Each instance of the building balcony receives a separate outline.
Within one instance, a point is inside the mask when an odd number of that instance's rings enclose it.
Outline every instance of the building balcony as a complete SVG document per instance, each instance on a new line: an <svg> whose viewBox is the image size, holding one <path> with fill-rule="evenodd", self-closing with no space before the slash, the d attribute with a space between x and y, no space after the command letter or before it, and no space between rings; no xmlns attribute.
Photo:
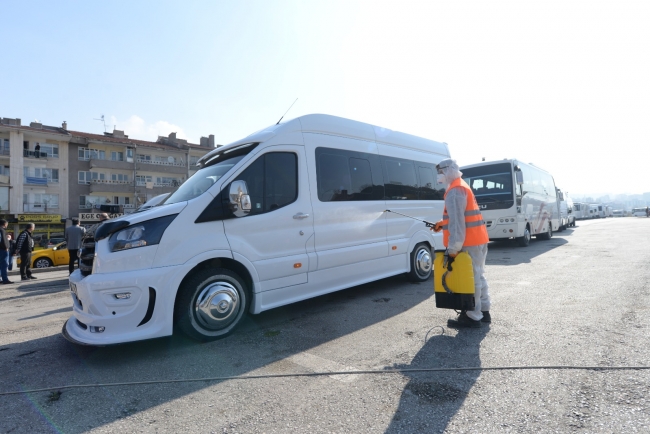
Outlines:
<svg viewBox="0 0 650 434"><path fill-rule="evenodd" d="M58 186L59 180L57 179L51 179L40 177L35 177L25 176L23 182L25 183L23 184L34 185L42 186L46 187L51 184L57 184Z"/></svg>
<svg viewBox="0 0 650 434"><path fill-rule="evenodd" d="M10 184L10 176L6 175L0 175L0 184Z"/></svg>
<svg viewBox="0 0 650 434"><path fill-rule="evenodd" d="M141 159L137 159L138 167L139 170L156 172L159 171L164 173L168 173L187 174L187 163L181 163L162 161L145 160ZM158 168L154 167L158 165Z"/></svg>
<svg viewBox="0 0 650 434"><path fill-rule="evenodd" d="M90 183L90 193L98 192L119 193L134 193L134 185L132 181L124 181L102 180L92 180Z"/></svg>
<svg viewBox="0 0 650 434"><path fill-rule="evenodd" d="M141 187L153 188L158 187L166 187L175 188L180 186L182 182L178 181L173 181L168 183L148 182L140 181L136 181L136 186Z"/></svg>
<svg viewBox="0 0 650 434"><path fill-rule="evenodd" d="M50 204L42 202L37 203L23 203L23 213L45 213L58 211L59 207L58 203L56 204Z"/></svg>
<svg viewBox="0 0 650 434"><path fill-rule="evenodd" d="M0 158L4 157L5 158L11 157L10 156L10 150L8 149L0 149Z"/></svg>
<svg viewBox="0 0 650 434"><path fill-rule="evenodd" d="M89 161L91 169L104 169L127 170L133 170L134 166L133 164L125 161L107 160L105 159L91 158L87 161Z"/></svg>
<svg viewBox="0 0 650 434"><path fill-rule="evenodd" d="M24 149L23 152L23 157L27 158L46 159L51 158L53 157L49 157L47 153L41 152L31 151ZM53 158L57 158L59 157L55 157Z"/></svg>

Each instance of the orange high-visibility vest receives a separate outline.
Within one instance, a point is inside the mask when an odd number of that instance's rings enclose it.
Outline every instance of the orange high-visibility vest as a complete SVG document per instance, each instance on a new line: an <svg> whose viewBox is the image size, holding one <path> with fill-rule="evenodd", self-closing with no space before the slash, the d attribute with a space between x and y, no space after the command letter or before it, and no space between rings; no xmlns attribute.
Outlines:
<svg viewBox="0 0 650 434"><path fill-rule="evenodd" d="M489 241L489 238L485 224L474 195L468 184L461 178L456 178L449 186L445 194L445 199L448 192L453 188L462 188L466 191L467 199L467 203L464 215L466 234L463 246L473 246L485 244ZM449 217L445 206L443 214L443 242L445 247L448 247L449 239L449 234L448 225Z"/></svg>

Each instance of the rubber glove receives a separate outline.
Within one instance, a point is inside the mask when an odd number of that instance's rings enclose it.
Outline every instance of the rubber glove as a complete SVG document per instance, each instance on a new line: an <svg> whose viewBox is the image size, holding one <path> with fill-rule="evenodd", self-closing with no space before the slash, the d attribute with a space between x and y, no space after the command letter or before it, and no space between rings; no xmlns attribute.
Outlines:
<svg viewBox="0 0 650 434"><path fill-rule="evenodd" d="M429 228L435 232L439 232L442 230L443 222L441 219L440 221L436 222L433 227Z"/></svg>

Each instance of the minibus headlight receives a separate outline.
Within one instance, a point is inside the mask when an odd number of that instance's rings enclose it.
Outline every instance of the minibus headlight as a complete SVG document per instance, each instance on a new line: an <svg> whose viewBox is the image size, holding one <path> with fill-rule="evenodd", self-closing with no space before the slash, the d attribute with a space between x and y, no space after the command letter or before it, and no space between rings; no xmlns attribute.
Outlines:
<svg viewBox="0 0 650 434"><path fill-rule="evenodd" d="M151 245L155 245L159 243L165 230L174 219L176 214L168 216L162 217L131 225L112 234L109 239L109 249L114 252Z"/></svg>

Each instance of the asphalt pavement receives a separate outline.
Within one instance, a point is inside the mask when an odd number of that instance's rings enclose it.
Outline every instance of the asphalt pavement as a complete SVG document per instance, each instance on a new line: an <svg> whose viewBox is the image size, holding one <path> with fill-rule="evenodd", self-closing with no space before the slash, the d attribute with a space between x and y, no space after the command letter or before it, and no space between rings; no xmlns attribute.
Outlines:
<svg viewBox="0 0 650 434"><path fill-rule="evenodd" d="M38 273L38 280L0 287L0 433L165 432L226 433L526 433L531 432L650 433L650 370L650 348L647 344L650 328L646 317L650 312L650 220L641 217L583 221L545 241L534 240L524 249L511 242L490 242L487 264L487 276L493 301L491 325L469 330L447 329L446 321L456 313L435 307L431 281L413 285L400 275L251 316L236 333L220 341L199 344L178 333L172 337L101 348L76 346L66 341L59 331L72 311L66 269Z"/></svg>

